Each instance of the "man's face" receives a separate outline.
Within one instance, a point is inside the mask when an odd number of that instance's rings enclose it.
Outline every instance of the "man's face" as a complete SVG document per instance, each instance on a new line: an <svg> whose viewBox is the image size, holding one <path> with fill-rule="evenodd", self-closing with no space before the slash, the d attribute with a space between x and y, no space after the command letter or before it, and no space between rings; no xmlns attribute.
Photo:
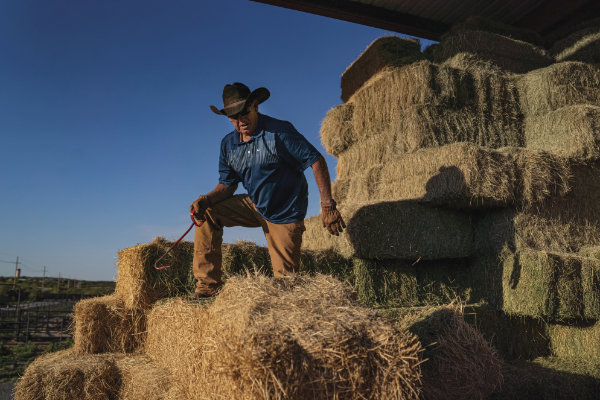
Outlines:
<svg viewBox="0 0 600 400"><path fill-rule="evenodd" d="M247 136L251 136L253 135L258 123L258 103L259 102L255 101L245 109L247 110L243 110L239 114L229 117L229 119L233 124L236 130L243 135Z"/></svg>

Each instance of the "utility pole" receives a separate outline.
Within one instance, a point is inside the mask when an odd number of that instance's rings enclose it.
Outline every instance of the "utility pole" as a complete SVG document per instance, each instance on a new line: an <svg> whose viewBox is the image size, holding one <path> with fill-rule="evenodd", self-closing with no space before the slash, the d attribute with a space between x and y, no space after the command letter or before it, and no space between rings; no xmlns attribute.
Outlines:
<svg viewBox="0 0 600 400"><path fill-rule="evenodd" d="M46 266L44 266L43 274L42 285L42 294L44 290L45 274L46 270Z"/></svg>
<svg viewBox="0 0 600 400"><path fill-rule="evenodd" d="M60 276L60 272L58 278L57 291L57 295L60 291L60 283L61 279Z"/></svg>
<svg viewBox="0 0 600 400"><path fill-rule="evenodd" d="M18 268L19 260L18 262L19 257L17 256L16 264L15 269L15 274L13 284L13 289L15 288L17 279L19 274L19 270Z"/></svg>

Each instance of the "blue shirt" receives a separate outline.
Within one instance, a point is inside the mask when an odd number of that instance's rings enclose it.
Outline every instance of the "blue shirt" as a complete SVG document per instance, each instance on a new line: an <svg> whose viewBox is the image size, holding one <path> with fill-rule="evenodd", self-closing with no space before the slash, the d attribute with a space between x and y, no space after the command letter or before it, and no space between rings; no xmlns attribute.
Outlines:
<svg viewBox="0 0 600 400"><path fill-rule="evenodd" d="M221 143L219 165L220 183L229 186L242 182L260 215L272 223L284 224L303 220L306 216L308 203L308 185L304 174L305 170L322 156L294 127L291 123L273 118L259 113L258 124L253 137L247 142L240 141L240 134L235 130L225 136Z"/></svg>

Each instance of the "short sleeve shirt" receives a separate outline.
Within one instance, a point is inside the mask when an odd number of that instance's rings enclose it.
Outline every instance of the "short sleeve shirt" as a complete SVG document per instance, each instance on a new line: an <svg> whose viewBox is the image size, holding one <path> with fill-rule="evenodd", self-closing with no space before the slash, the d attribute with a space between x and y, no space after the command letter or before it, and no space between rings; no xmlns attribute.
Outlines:
<svg viewBox="0 0 600 400"><path fill-rule="evenodd" d="M283 224L304 220L308 205L308 185L303 172L321 157L320 152L299 133L290 122L275 119L259 113L258 124L254 136L247 142L240 141L240 134L235 130L224 137L221 143L219 163L220 184L231 186L241 182L252 200L261 216L272 223Z"/></svg>

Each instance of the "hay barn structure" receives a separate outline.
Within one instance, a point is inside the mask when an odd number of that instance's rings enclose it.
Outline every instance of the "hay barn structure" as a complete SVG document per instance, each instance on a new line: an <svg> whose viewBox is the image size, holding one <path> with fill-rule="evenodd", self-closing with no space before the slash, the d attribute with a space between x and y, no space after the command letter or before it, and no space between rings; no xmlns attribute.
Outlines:
<svg viewBox="0 0 600 400"><path fill-rule="evenodd" d="M36 359L15 387L17 400L64 399L182 400L187 399L499 399L600 399L600 24L600 2L593 0L458 1L376 0L256 0L263 2L440 41L423 50L418 40L389 36L375 40L341 75L341 104L324 113L320 139L327 151L338 159L334 196L349 227L337 238L323 230L319 215L306 220L300 276L270 278L271 265L267 249L244 241L223 246L224 288L214 300L189 300L195 286L191 268L194 244L184 241L167 256L170 268L157 272L152 265L172 244L161 238L118 251L118 282L114 295L80 301L74 310L74 348Z"/></svg>

